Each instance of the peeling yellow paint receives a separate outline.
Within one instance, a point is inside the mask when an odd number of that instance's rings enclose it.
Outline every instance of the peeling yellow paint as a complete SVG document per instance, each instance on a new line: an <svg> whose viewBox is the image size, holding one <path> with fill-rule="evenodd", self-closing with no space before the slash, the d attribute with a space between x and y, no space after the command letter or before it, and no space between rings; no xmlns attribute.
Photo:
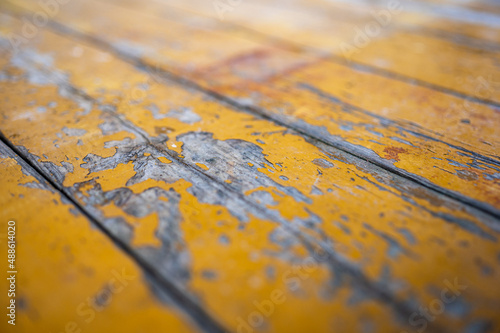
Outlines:
<svg viewBox="0 0 500 333"><path fill-rule="evenodd" d="M106 193L127 189L137 196L156 189L175 192L179 197L179 240L171 247L187 258L190 277L182 287L198 297L211 314L232 330L238 330L261 303L270 299L274 290L282 291L287 302L275 304L272 315L266 317L263 331L324 331L348 327L362 330L360 318L366 318L378 332L399 331L405 324L386 320L395 313L391 306L371 298L352 305L357 285L341 284L336 291L332 286L340 271L314 262L308 272L296 271L309 257L306 247L292 235L292 231L319 247L320 243L360 269L370 283L385 282L403 287L389 291L393 298L427 304L434 300L442 281L457 278L469 287L461 299L470 306L469 318L486 318L498 325L495 308L487 305L500 298L500 289L493 287L498 279L498 229L494 220L426 189L408 186L408 182L359 159L352 163L336 149L322 149L320 144L307 142L299 133L254 115L229 108L204 95L172 83L151 81L148 76L110 54L44 30L30 45L40 54L51 54L53 70L67 72L72 86L86 91L90 97L117 108L107 113L94 106L87 115L79 115L80 106L60 93L55 85L38 86L21 79L17 82L0 82L1 114L5 120L0 129L14 144L26 147L28 152L62 168L67 160L75 170L65 173L63 185L76 191L75 197L83 204L94 198L95 185ZM498 179L488 179L495 174L495 165L481 164L481 175L460 166L478 162L442 141L492 157L497 147L481 141L497 143L499 135L491 125L498 117L494 108L477 104L471 109L464 108L462 99L355 70L321 59L298 55L240 38L242 32L220 31L211 34L177 23L167 35L162 20L137 13L145 23L130 33L123 28L130 17L117 9L105 23L111 27L105 37L117 42L122 38L160 48L143 57L153 64L164 56L171 62L160 63L167 69L193 78L204 86L242 100L257 93L252 103L297 124L306 124L326 135L366 149L400 169L422 177L435 184L498 207ZM202 169L189 174L193 179L177 179L165 172L161 181L148 178L133 183L139 156L126 156L125 163L91 172L83 160L91 154L105 158L117 155L116 141L142 139L131 130L106 133L102 128L118 118L149 138L140 144L156 152L142 154L149 165L159 162L184 170L195 165ZM159 212L137 217L114 201L100 201L92 206L106 218L121 218L134 230L130 245L135 249L158 246L162 244L157 235ZM196 176L203 174L222 184L220 192L244 197L250 207L258 206L258 212L244 213L246 221L238 219L230 206L208 203L203 195L195 195ZM89 19L92 6L83 6L77 17L65 10L58 20L96 36L103 29ZM200 156L187 142L187 136L201 134L231 150L208 151L208 157ZM153 36L175 42L189 35L191 42L171 55L154 43ZM450 314L442 314L434 324L455 331L464 325ZM172 110L190 110L200 119L187 122L172 116ZM41 113L27 106L32 98L40 106L56 101L58 106ZM378 41L389 51L402 43L403 37ZM87 132L79 137L63 136L63 127L83 129ZM19 28L20 22L13 19L2 23L2 34ZM13 75L26 73L4 59L0 64ZM487 73L492 64L479 64L470 73ZM298 291L291 290L287 276L300 280ZM87 58L78 60L69 52L77 47ZM435 77L450 84L453 74L441 73ZM366 62L376 58L376 50L367 49ZM412 134L409 130L432 136L435 140ZM147 90L137 89L149 81ZM403 59L395 68L405 67ZM473 126L459 120L468 118ZM315 89L331 97L319 96ZM216 62L221 57L232 61ZM313 89L301 87L302 82Z"/></svg>
<svg viewBox="0 0 500 333"><path fill-rule="evenodd" d="M141 270L102 233L56 192L45 183L46 189L29 187L25 184L39 182L25 170L12 158L0 157L0 182L1 226L6 228L7 221L16 220L16 252L18 268L16 294L17 313L15 330L21 332L45 331L60 332L69 329L103 332L112 327L123 331L158 330L181 332L191 332L195 330L178 311L160 302L151 292ZM0 324L2 332L8 332L13 328L3 319ZM8 290L5 278L0 281L1 290ZM8 299L6 295L0 301L3 308L7 307ZM96 297L107 296L104 303L97 303ZM6 243L2 240L1 249L6 252Z"/></svg>

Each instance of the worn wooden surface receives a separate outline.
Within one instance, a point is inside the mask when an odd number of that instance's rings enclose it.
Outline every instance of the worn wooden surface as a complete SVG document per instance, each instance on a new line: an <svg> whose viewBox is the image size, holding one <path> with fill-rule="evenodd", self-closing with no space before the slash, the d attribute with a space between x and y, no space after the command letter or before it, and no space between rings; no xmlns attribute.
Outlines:
<svg viewBox="0 0 500 333"><path fill-rule="evenodd" d="M190 331L189 321L182 312L163 303L149 292L150 286L144 280L148 275L118 248L109 242L108 237L91 225L85 217L39 174L4 144L0 142L1 200L2 211L0 215L3 220L17 220L18 239L17 257L19 276L16 299L20 307L15 330L23 332L42 331L46 332L83 331L106 331L110 326L122 331L151 331L156 330L186 332ZM4 333L10 327L3 319L0 325ZM6 279L1 280L2 291L8 289Z"/></svg>
<svg viewBox="0 0 500 333"><path fill-rule="evenodd" d="M309 1L235 2L221 15L211 2L112 0L71 1L56 6L46 25L13 46L13 37L25 35L26 23L40 8L30 0L14 0L0 4L0 101L2 220L15 219L19 226L19 255L26 269L19 283L24 306L20 311L18 330L29 332L35 327L60 332L72 319L82 331L99 332L112 325L119 331L286 332L500 332L500 159L498 126L500 122L500 14L496 4L473 2L459 6L448 1L398 2L401 8L367 44L347 54L341 43L355 44L356 30L374 22L374 14L388 9L386 2ZM106 289L114 271L126 267L136 278L88 323L75 310L80 303ZM452 301L444 297L452 284L458 285Z"/></svg>

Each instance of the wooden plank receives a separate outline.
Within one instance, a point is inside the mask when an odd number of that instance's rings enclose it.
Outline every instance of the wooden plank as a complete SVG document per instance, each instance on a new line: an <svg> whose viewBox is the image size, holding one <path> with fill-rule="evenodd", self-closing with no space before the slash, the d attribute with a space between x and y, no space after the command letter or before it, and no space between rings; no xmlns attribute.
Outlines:
<svg viewBox="0 0 500 333"><path fill-rule="evenodd" d="M275 44L284 48L317 56L345 66L345 60L355 69L442 91L446 93L484 102L489 100L499 109L498 103L493 101L500 87L500 77L497 69L500 35L500 26L491 26L491 18L482 22L475 19L475 24L464 22L467 12L461 12L459 7L439 4L432 6L402 1L392 1L398 8L393 15L386 16L389 2L371 2L372 6L365 2L288 1L283 4L260 1L244 2L224 8L224 15L220 15L213 5L224 1L171 1L167 2L153 1L144 3L133 0L118 1L108 0L104 2L120 6L127 6L139 11L211 30L241 31L242 37ZM388 20L374 38L366 34L367 25L377 24L382 19ZM465 108L472 109L476 107L465 100ZM437 55L434 57L422 57L422 52ZM205 16L217 18L218 22L204 19ZM469 16L476 17L482 14L473 12ZM197 14L187 16L186 10ZM332 54L333 58L325 55Z"/></svg>
<svg viewBox="0 0 500 333"><path fill-rule="evenodd" d="M174 0L169 2L153 1L141 4L134 0L117 1L113 0L101 0L101 1L129 7L144 11L153 12L172 19L183 19L175 14L180 10L218 19L222 23L226 23L235 29L247 27L267 36L273 36L295 44L300 48L311 51L325 51L338 53L341 42L352 42L356 35L355 26L363 30L368 22L380 22L384 26L381 32L381 37L386 37L389 31L408 30L413 34L436 33L440 31L448 32L451 40L458 42L460 37L470 37L488 43L478 44L479 48L494 44L498 45L500 30L498 24L492 21L499 12L498 6L492 6L476 12L474 8L468 9L463 3L458 6L451 4L413 2L407 1L333 1L327 0L305 1L267 2L263 1L241 2L232 6L220 6L219 11L214 4L229 3L224 1L208 2L199 0L189 1ZM395 14L388 17L378 17L381 13L389 10L389 3ZM484 20L477 19L482 15L486 16Z"/></svg>
<svg viewBox="0 0 500 333"><path fill-rule="evenodd" d="M109 48L131 60L148 64L153 69L159 67L188 78L207 89L228 98L241 107L247 107L244 101L251 101L250 109L315 138L368 159L381 166L475 206L496 216L500 216L498 197L500 192L498 149L498 132L490 124L499 122L500 115L496 108L476 103L429 88L416 86L324 60L314 59L241 38L230 31L209 31L112 6L93 2L91 6L80 6L76 16L69 10L57 18L62 22L102 38ZM94 8L102 8L97 12L108 13L106 18L90 26L84 12L94 13ZM135 20L134 29L127 30L127 24ZM98 30L107 30L106 36L99 36ZM377 88L378 94L365 94Z"/></svg>
<svg viewBox="0 0 500 333"><path fill-rule="evenodd" d="M281 3L261 1L242 2L231 7L222 7L223 16L213 8L215 3L225 3L221 0L213 2L199 1L172 1L168 2L152 1L144 4L135 0L118 1L112 0L101 1L131 8L175 20L185 19L190 23L200 24L200 19L187 18L175 12L179 8L214 18L236 30L248 28L270 37L278 38L304 51L321 56L329 54L337 56L330 60L338 61L337 57L407 76L406 80L419 79L424 82L479 98L496 100L495 94L476 96L477 84L473 79L479 77L490 78L498 58L500 35L500 24L496 24L498 17L493 12L478 12L460 7L441 4L424 4L408 1L384 1L368 3L364 1L288 1ZM422 57L422 52L431 53L438 57ZM411 66L401 65L401 62L412 60ZM489 84L498 84L498 78L493 77ZM398 39L403 39L408 43L400 43ZM485 18L480 22L481 14Z"/></svg>
<svg viewBox="0 0 500 333"><path fill-rule="evenodd" d="M358 327L359 318L368 318L379 331L392 330L407 323L412 310L437 298L429 284L440 290L443 280L464 279L468 287L462 297L472 308L465 317L455 318L448 312L429 324L438 331L464 327L478 320L494 322L497 290L491 286L499 274L483 275L483 265L496 267L495 256L498 252L498 220L318 142L308 142L295 132L250 114L233 110L206 96L166 82L158 83L109 54L47 32L41 32L25 52L10 60L9 96L4 92L6 122L1 131L16 145L26 147L28 156L49 174L106 226L188 293L200 295L203 304L228 327L235 329L256 309L253 301L268 300L273 288L285 291L287 302L275 307L274 314L265 320L270 329L277 330L292 326L299 332L309 328L324 330L333 327ZM300 283L301 294L296 295L282 278L309 257L307 247L319 248L331 256ZM22 96L31 89L36 106L58 102L43 112L29 105L31 98L9 97L13 91ZM362 289L369 299L353 306L351 301L356 289ZM5 18L4 31L15 30L19 22ZM72 112L79 102L89 113ZM394 312L402 322L386 322ZM36 124L52 119L50 126L41 128ZM409 288L393 289L402 280ZM421 272L421 267L433 267L432 272ZM35 66L36 60L51 59ZM315 323L306 321L314 314ZM365 209L358 210L361 201ZM448 241L443 235L453 235ZM342 314L332 319L332 313ZM467 267L465 275L460 268Z"/></svg>
<svg viewBox="0 0 500 333"><path fill-rule="evenodd" d="M3 272L16 271L15 296L16 314L14 327L3 318L0 324L1 332L73 332L84 331L103 332L112 327L118 331L137 332L159 330L163 331L190 332L197 331L183 313L171 304L167 305L151 292L155 285L134 262L123 253L72 204L0 141L0 196L2 236L1 248L6 257L2 264ZM16 258L14 270L7 267L7 223L11 220L15 221ZM8 279L2 278L0 284L1 290L5 292L0 302L3 309L10 305L7 293L9 289Z"/></svg>
<svg viewBox="0 0 500 333"><path fill-rule="evenodd" d="M266 2L255 2L243 3L232 11L227 21L234 24L219 24L199 16L188 16L163 2L155 1L149 2L146 6L134 0L119 1L107 0L106 3L130 7L148 14L160 16L169 20L214 30L237 30L242 25L258 31L263 35L270 35L281 39L281 44L288 44L288 49L299 49L307 54L311 49L318 51L311 53L333 61L324 54L332 53L342 57L344 54L340 47L342 43L354 46L356 50L346 58L352 61L353 69L370 71L375 75L387 75L393 78L409 76L403 80L419 85L418 80L422 80L424 86L456 90L447 92L453 94L459 91L473 99L488 100L496 97L500 82L497 65L499 58L500 27L482 26L456 22L430 19L428 15L403 12L393 16L390 23L380 35L367 41L365 46L356 47L356 28L365 29L365 25L374 21L374 12L388 9L380 6L376 7L366 6L362 12L354 12L347 3L315 1L299 1L280 6ZM174 2L176 6L192 9L198 8L198 13L216 17L216 12L197 2L186 2L178 3ZM471 36L493 39L489 44L482 40L466 39ZM433 57L421 57L423 51L436 55ZM379 70L385 67L392 71L383 73ZM252 39L247 31L242 36ZM256 15L264 11L269 15ZM264 44L262 35L258 40ZM299 20L301 25L293 24ZM401 9L410 9L401 5ZM407 71L414 71L415 76ZM468 105L469 109L476 106Z"/></svg>

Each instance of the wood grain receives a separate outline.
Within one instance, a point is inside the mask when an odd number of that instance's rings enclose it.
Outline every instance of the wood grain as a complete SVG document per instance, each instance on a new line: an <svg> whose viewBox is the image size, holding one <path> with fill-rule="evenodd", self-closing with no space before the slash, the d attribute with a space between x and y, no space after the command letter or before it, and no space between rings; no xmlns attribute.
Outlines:
<svg viewBox="0 0 500 333"><path fill-rule="evenodd" d="M17 309L15 326L8 325L6 320L1 320L0 327L3 332L19 331L28 332L40 330L53 332L104 331L111 327L124 331L160 330L180 332L198 331L186 316L174 306L163 303L150 292L155 286L153 280L137 265L121 251L73 205L23 160L0 141L0 196L2 232L6 239L7 222L13 219L16 223L16 265L17 275L15 300ZM3 308L7 308L9 299L6 294L0 302ZM0 283L2 290L9 290L5 277ZM2 241L2 250L7 253L6 242Z"/></svg>
<svg viewBox="0 0 500 333"><path fill-rule="evenodd" d="M188 85L207 92L240 108L246 109L335 147L369 160L375 164L498 217L499 213L499 185L498 132L492 124L499 123L498 107L471 100L426 86L412 84L393 77L374 75L373 70L358 66L354 68L275 47L264 41L258 42L226 29L207 30L185 19L172 20L97 2L89 2L88 6L79 6L78 14L65 7L67 12L57 18L67 27L57 26L59 32L93 43L155 73L174 74L179 82L188 81ZM467 56L458 54L452 58L483 63L482 58L467 50ZM97 12L106 13L106 18L88 25L96 7L101 9ZM476 67L460 66L469 73L479 73ZM484 63L484 71L494 73L494 66ZM127 29L127 23L135 20L136 24ZM498 87L490 86L491 96ZM100 30L108 31L105 35L98 35ZM376 89L376 94L364 93ZM446 61L435 58L438 64ZM436 75L446 75L439 70Z"/></svg>
<svg viewBox="0 0 500 333"><path fill-rule="evenodd" d="M458 200L430 186L424 187L405 174L392 173L394 164L401 162L410 170L419 160L433 182L456 182L449 186L455 190L459 177L441 178L424 165L451 145L422 135L435 135L407 120L388 120L360 107L328 96L337 83L330 78L323 78L319 64L333 73L332 63L317 61L316 76L290 70L284 79L266 77L277 66L287 67L311 59L275 48L257 65L252 57L228 63L232 71L212 62L222 53L232 54L255 48L256 43L242 39L239 44L218 44L215 36L204 44L211 48L186 59L186 53L195 51L195 44L166 59L180 65L173 68L201 85L186 84L163 70L144 72L147 56L125 55L91 37L76 42L77 34L62 36L42 30L24 49L2 58L2 134L26 158L128 249L212 318L232 331L251 329L267 330L324 331L346 327L361 329L366 322L371 322L375 331L390 332L414 327L408 318L422 306L429 306L450 281L467 285L457 306L428 322L429 331L456 331L472 325L497 325L498 288L492 288L498 278L498 221L493 210ZM287 301L274 304L272 313L261 324L253 313L269 301L277 289ZM126 30L122 23L132 19L116 9L116 17L108 12L109 21L123 26L107 26L107 38ZM142 21L151 29L148 35L135 26L135 43L160 36L153 18ZM372 137L392 147L377 158L365 150ZM2 15L2 34L22 30L22 23L12 16ZM87 24L67 12L67 21L84 30L104 27ZM495 197L491 181L469 196ZM360 74L352 79L371 88L385 85ZM353 134L347 139L323 133L322 126ZM252 90L258 94L251 99L260 109L241 107ZM174 24L168 36L188 32L184 26ZM495 169L492 156L486 156L479 167ZM419 117L399 105L394 112ZM213 35L209 32L195 29L198 39ZM229 100L206 90L222 91L233 99ZM424 147L436 151L423 156ZM370 137L348 142L371 132ZM85 18L84 3L78 14ZM350 70L339 78L357 74ZM480 152L469 150L477 160ZM216 32L219 39L229 34ZM160 57L153 48L152 57ZM449 96L439 95L447 103Z"/></svg>

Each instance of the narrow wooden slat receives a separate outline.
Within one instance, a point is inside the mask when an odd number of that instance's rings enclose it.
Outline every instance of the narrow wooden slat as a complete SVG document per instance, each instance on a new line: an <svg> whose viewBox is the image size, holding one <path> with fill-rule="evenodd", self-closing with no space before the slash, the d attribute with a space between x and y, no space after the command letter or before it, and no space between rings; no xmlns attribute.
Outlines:
<svg viewBox="0 0 500 333"><path fill-rule="evenodd" d="M492 76L499 59L500 24L490 25L500 20L500 15L497 20L494 13L482 12L489 17L482 22L478 19L472 20L476 23L452 20L467 17L467 9L439 4L431 6L412 1L374 2L373 6L366 2L296 1L279 3L262 1L242 2L229 8L222 16L213 8L212 3L200 1L191 2L179 1L167 2L153 1L145 6L140 2L133 0L120 1L108 0L100 1L130 6L135 9L178 19L183 16L172 13L170 5L194 11L202 15L209 16L237 26L248 27L264 35L277 37L302 48L322 54L332 54L342 59L364 64L372 68L388 71L380 75L398 74L405 81L420 80L431 85L493 102L498 108L499 98L492 90L485 96L485 91L479 91L477 79L482 78L497 90L500 79L496 75ZM478 37L490 42L493 47L480 41L473 43L464 43L460 36ZM471 11L470 16L481 16L481 12ZM389 3L395 4L396 9L390 12ZM431 58L422 54L434 54ZM440 34L444 30L448 35Z"/></svg>
<svg viewBox="0 0 500 333"><path fill-rule="evenodd" d="M17 278L15 292L16 315L15 326L8 324L5 318L0 322L1 332L28 332L41 331L50 332L105 331L112 327L117 330L130 332L155 331L193 332L197 331L184 314L173 306L167 305L151 293L154 284L148 280L140 268L125 255L73 205L5 145L0 141L0 191L2 251L5 255L4 273L8 270L7 265L7 221L15 221L16 258L15 267ZM7 308L9 300L7 296L8 280L3 277L0 286L5 293L0 302L3 309Z"/></svg>
<svg viewBox="0 0 500 333"><path fill-rule="evenodd" d="M333 46L335 50L339 46L332 43L339 34L338 27L348 27L350 34L345 36L344 42L352 41L355 35L354 26L359 27L362 31L367 22L380 22L386 24L386 18L377 16L381 12L389 10L389 2L398 7L387 24L382 31L382 35L391 30L410 29L416 34L420 34L428 29L432 31L443 30L451 33L455 36L467 36L498 44L500 36L500 29L493 27L486 22L469 22L462 20L467 16L455 10L456 6L451 6L446 12L456 14L446 16L442 15L432 7L414 2L404 1L387 2L387 1L361 3L349 1L338 2L326 0L322 1L287 1L286 5L274 2L270 3L262 1L244 2L225 14L222 20L216 11L211 8L207 2L199 1L186 2L176 0L167 2L153 1L146 4L141 8L162 8L168 7L186 10L205 16L211 16L225 22L241 26L249 27L267 35L288 39L292 42L313 47L317 49L323 49L327 46ZM302 37L300 27L287 20L292 15L300 15L301 22L317 22L311 26L307 26L307 31L312 29L320 35L308 34L314 38L306 39ZM248 19L248 13L256 11L268 13L257 17L253 20ZM267 29L266 24L272 21L271 16L275 21L280 20L280 24L276 25L276 29ZM138 4L133 0L126 0L121 4L133 6ZM325 31L331 31L332 39L325 38ZM326 44L315 44L317 38L322 38ZM416 12L414 6L423 10ZM300 38L293 38L298 32ZM100 0L107 1L118 3L113 0ZM491 11L487 14L492 15Z"/></svg>
<svg viewBox="0 0 500 333"><path fill-rule="evenodd" d="M491 268L498 264L492 259L497 252L498 221L367 163L317 142L306 142L298 133L246 113L233 110L204 95L146 76L109 54L47 32L41 32L25 52L11 60L9 91L33 92L34 105L44 105L46 111L30 108L30 99L4 98L7 121L1 129L13 143L29 150L28 156L56 180L106 226L187 293L201 295L202 303L233 330L256 309L254 301L268 300L274 287L285 292L287 301L277 307L265 322L276 331L291 326L299 332L311 327L318 330L356 324L360 317L368 317L380 331L397 329L398 322L386 322L394 311L405 326L412 309L432 301L437 295L427 287L443 288L442 281L457 278L469 286L462 298L475 305L467 317L453 319L450 313L442 315L431 325L461 328L477 320L494 321L495 308L483 304L494 304L497 291L490 288L498 273L484 276L476 258ZM300 281L301 294L294 294L285 276L308 257L307 246L317 247L333 256ZM345 309L359 287L369 299ZM409 287L393 290L395 281L403 281ZM4 31L18 27L19 22L11 19ZM50 117L52 125L40 128L36 125ZM77 101L87 112L73 113ZM16 83L20 74L32 81L31 85L22 80ZM422 273L421 267L433 267L432 271ZM50 59L35 67L33 62ZM306 321L314 314L315 322ZM460 268L468 267L466 276ZM342 313L332 319L332 313Z"/></svg>
<svg viewBox="0 0 500 333"><path fill-rule="evenodd" d="M466 36L498 44L500 33L498 23L493 22L494 16L499 14L499 7L484 8L477 12L473 9L468 10L464 4L457 5L437 4L408 1L375 1L367 2L318 0L320 1L299 1L267 2L263 1L241 2L232 6L222 6L219 12L212 3L200 0L189 1L175 0L167 2L161 1L153 1L141 4L134 0L117 1L113 0L99 0L101 1L135 8L139 10L156 10L156 13L166 17L174 16L178 9L217 19L221 22L253 29L265 35L282 38L303 46L308 46L314 49L333 51L338 50L341 42L352 42L355 37L355 26L363 30L368 22L380 22L385 25L381 35L385 35L392 30L410 29L414 34L420 34L427 30L435 31L444 30L455 36ZM390 9L394 11L390 18L377 16ZM468 20L469 16L478 17L483 13L488 20ZM252 15L257 12L261 15ZM221 1L215 3L225 3Z"/></svg>

